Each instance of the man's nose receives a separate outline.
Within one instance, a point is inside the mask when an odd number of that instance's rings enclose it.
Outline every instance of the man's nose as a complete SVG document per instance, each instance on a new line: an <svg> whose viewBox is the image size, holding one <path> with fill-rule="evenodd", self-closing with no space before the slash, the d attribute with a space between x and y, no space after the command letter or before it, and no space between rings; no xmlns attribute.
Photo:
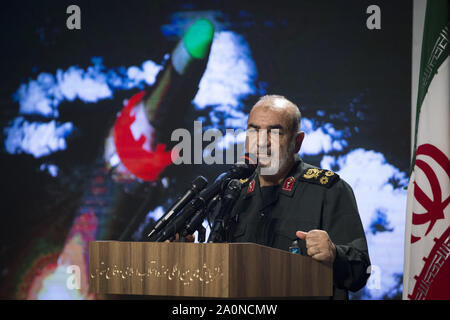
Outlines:
<svg viewBox="0 0 450 320"><path fill-rule="evenodd" d="M268 130L260 130L258 133L258 138L257 142L258 148L269 148L270 146L270 136L267 131Z"/></svg>

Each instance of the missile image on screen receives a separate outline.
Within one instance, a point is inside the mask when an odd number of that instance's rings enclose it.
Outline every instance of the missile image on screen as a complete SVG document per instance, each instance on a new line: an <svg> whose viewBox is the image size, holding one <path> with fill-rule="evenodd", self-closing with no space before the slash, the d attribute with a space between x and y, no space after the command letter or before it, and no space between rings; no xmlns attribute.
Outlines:
<svg viewBox="0 0 450 320"><path fill-rule="evenodd" d="M86 187L78 202L64 208L67 214L55 211L53 221L57 226L56 230L51 223L43 221L36 224L37 232L42 235L37 242L27 246L21 246L21 256L10 260L11 283L5 283L3 296L27 299L34 299L52 297L58 290L58 295L75 292L71 298L96 299L94 295L88 292L87 268L88 264L88 242L96 240L140 240L132 237L144 222L149 211L162 204L161 200L167 198L169 180L163 172L172 165L171 150L174 144L170 141L172 130L184 126L183 115L192 112L192 101L198 90L199 84L207 65L215 29L213 23L208 19L199 17L185 22L185 28L171 52L167 53L152 85L147 85L137 93L117 92L114 102L121 99L125 102L122 108L116 106L110 110L118 110L109 121L105 119L105 123L112 124L103 141L103 147L98 150L94 164L89 166L89 172L79 173L83 177L90 177L89 181L83 183ZM69 265L78 265L81 271L81 291L69 291L56 284ZM21 242L11 245L10 250L15 252L15 246L19 246ZM32 249L38 245L43 249ZM100 139L100 135L90 139ZM13 283L23 283L18 287Z"/></svg>

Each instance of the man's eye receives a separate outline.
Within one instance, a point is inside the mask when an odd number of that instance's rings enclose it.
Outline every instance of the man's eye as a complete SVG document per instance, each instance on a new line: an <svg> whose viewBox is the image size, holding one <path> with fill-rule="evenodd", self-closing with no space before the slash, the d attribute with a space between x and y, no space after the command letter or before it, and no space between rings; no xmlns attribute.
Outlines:
<svg viewBox="0 0 450 320"><path fill-rule="evenodd" d="M270 134L274 136L277 135L281 135L282 133L281 134L280 130L272 130L271 129Z"/></svg>

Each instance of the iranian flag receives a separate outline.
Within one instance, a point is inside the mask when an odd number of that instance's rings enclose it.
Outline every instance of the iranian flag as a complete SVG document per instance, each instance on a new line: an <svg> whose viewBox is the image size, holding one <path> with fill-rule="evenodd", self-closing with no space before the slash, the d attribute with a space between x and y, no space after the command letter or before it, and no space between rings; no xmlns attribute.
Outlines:
<svg viewBox="0 0 450 320"><path fill-rule="evenodd" d="M412 170L408 188L408 195L405 242L405 257L403 283L403 299L416 300L450 299L450 95L450 70L449 43L450 29L449 18L450 0L435 0L421 1L415 0L413 20L412 76L413 144Z"/></svg>

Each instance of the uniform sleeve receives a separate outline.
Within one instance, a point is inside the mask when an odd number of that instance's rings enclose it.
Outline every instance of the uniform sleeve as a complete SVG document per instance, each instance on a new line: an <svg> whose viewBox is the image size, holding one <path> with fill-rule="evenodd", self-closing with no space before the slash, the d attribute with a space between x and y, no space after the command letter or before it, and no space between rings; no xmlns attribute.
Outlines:
<svg viewBox="0 0 450 320"><path fill-rule="evenodd" d="M350 186L344 181L340 180L334 186L327 190L324 207L323 225L336 247L336 257L333 267L334 283L337 288L356 291L364 287L369 276L366 269L370 266L370 262L365 234L358 211L354 194Z"/></svg>

